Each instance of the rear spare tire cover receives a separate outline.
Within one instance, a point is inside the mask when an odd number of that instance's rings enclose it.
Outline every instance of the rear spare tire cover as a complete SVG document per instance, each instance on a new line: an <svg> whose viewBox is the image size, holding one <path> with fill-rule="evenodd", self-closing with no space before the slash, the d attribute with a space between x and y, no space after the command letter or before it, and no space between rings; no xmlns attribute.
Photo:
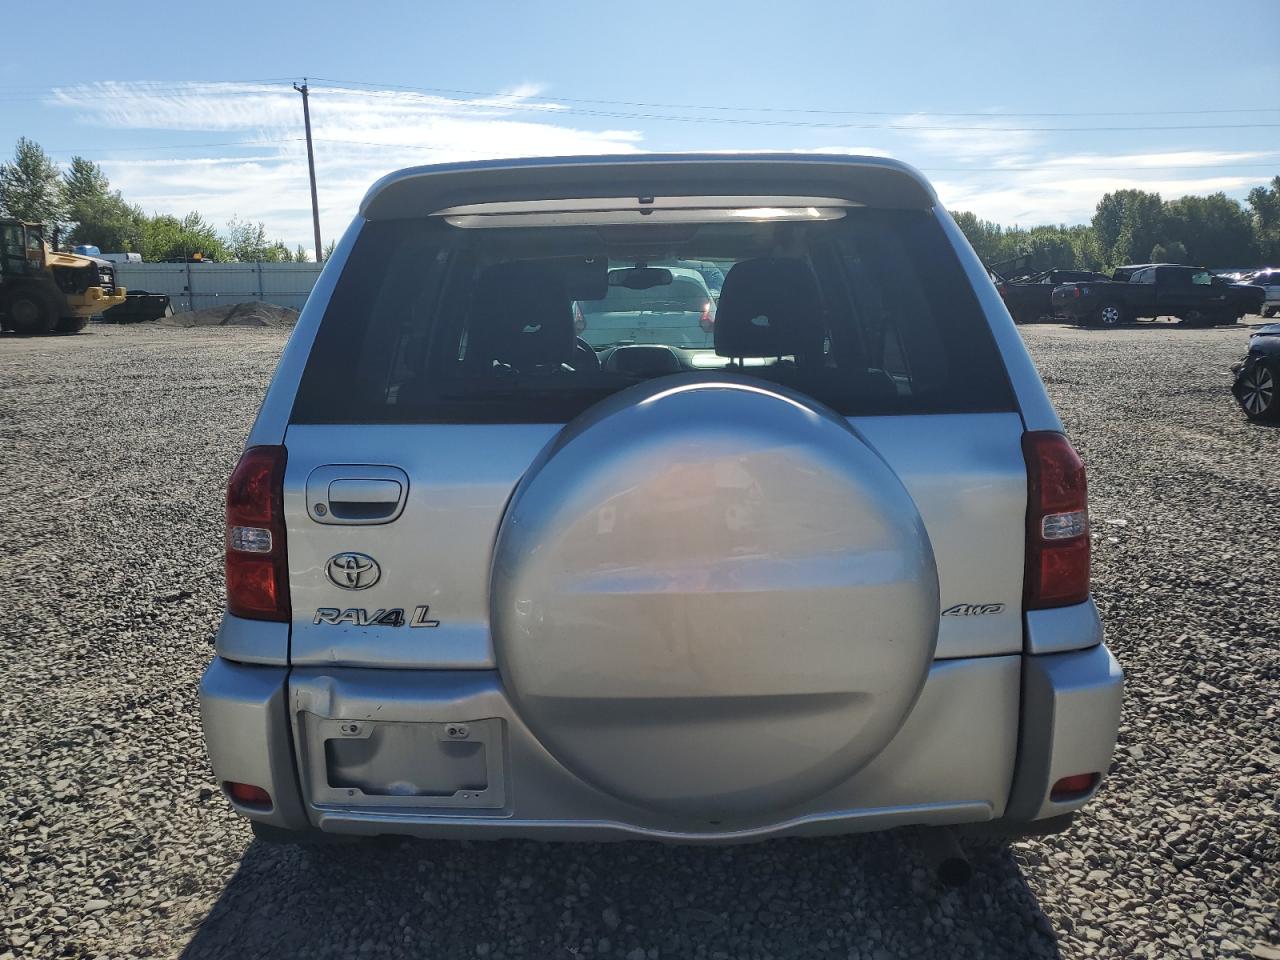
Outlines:
<svg viewBox="0 0 1280 960"><path fill-rule="evenodd" d="M922 687L936 647L939 611L937 575L930 543L917 509L896 475L845 420L800 394L734 376L679 375L642 383L609 398L568 425L534 462L514 494L497 536L491 585L493 635L501 675L523 719L548 750L575 775L622 800L660 814L712 822L760 816L802 802L839 783L877 755L900 728Z"/></svg>

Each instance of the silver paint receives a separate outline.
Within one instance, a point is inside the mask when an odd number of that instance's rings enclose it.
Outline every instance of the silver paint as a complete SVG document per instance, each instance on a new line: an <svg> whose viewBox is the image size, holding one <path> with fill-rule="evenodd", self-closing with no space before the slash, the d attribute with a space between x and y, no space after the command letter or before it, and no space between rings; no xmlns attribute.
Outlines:
<svg viewBox="0 0 1280 960"><path fill-rule="evenodd" d="M676 812L638 808L589 786L561 765L533 735L507 696L505 685L496 671L435 671L308 667L295 669L290 676L290 709L279 714L282 725L291 716L297 731L317 720L337 719L349 722L434 723L491 718L505 721L508 796L504 808L485 812L445 810L429 802L389 809L373 797L325 804L308 795L305 802L313 824L345 832L389 832L433 836L521 836L571 839L644 837L684 842L750 840L772 835L831 833L881 829L905 823L940 823L987 820L1002 815L1012 777L1017 729L1020 656L934 662L911 715L883 751L866 767L821 794L767 814L725 818L719 823ZM303 778L307 784L314 775L309 766Z"/></svg>
<svg viewBox="0 0 1280 960"><path fill-rule="evenodd" d="M342 236L323 268L306 301L282 354L257 416L246 440L246 447L284 443L295 396L318 330L331 296L364 221L357 217Z"/></svg>
<svg viewBox="0 0 1280 960"><path fill-rule="evenodd" d="M938 627L938 584L929 539L909 495L895 475L846 421L790 391L735 376L678 375L644 382L608 398L566 427L532 465L512 499L494 551L491 615L499 668L525 720L560 761L586 780L631 803L719 817L775 810L834 785L871 760L896 732L918 694L934 652Z"/></svg>
<svg viewBox="0 0 1280 960"><path fill-rule="evenodd" d="M1063 427L1049 399L1039 375L1018 330L984 266L950 215L938 205L934 210L938 220L951 242L988 321L988 325L1000 351L1027 431L1062 431Z"/></svg>
<svg viewBox="0 0 1280 960"><path fill-rule="evenodd" d="M838 189L827 194L888 206L931 207L954 246L1001 349L1020 413L854 418L851 430L829 417L804 429L842 431L840 443L810 447L779 441L771 414L759 422L728 416L723 439L731 442L712 450L674 451L656 434L657 464L637 465L601 439L601 463L569 453L575 443L596 446L591 431L554 425L288 426L295 390L338 275L365 220L357 216L324 269L288 344L247 443L287 443L285 513L290 557L293 624L263 624L226 617L217 642L219 655L201 683L202 717L216 776L264 785L278 803L270 815L241 810L247 817L354 833L387 831L425 836L647 837L664 840L730 842L780 834L841 833L908 823L957 823L1003 816L1020 758L1010 816L1050 816L1080 804L1051 804L1046 791L1054 776L1107 768L1118 722L1120 670L1101 644L1093 604L1019 616L1025 515L1024 429L1061 429L1025 347L979 261L924 179L907 165L873 158L714 156L487 161L397 172L374 186L361 213L381 217L424 216L448 202L600 195L600 184L641 182L674 191L793 188L799 176ZM442 810L429 802L385 806L376 797L309 796L305 784L324 780L313 746L300 752L304 786L289 755L309 734L369 723L451 724L499 735L501 807ZM636 511L636 530L652 526L651 536L627 538L626 563L608 564L595 546L627 497L617 471L629 466L638 484L661 491L662 465L718 463L726 483L712 486L718 535L682 556L665 556L660 535L687 539L703 518L691 503L670 496L670 516L651 498ZM307 477L317 467L391 465L413 479L393 520L375 526L319 524L308 510ZM383 563L383 578L359 597L368 609L423 609L440 625L430 630L311 622L309 613L351 597L325 580L324 564L336 552L367 551ZM604 762L584 732L546 728L547 704L565 707L572 725L602 724L600 745L627 750L659 783L644 784ZM908 556L920 560L931 545L933 600L894 614L882 604L859 607L859 596L918 585ZM937 650L902 655L873 642L896 618L931 615ZM784 496L770 497L766 508L802 523L769 538L760 535L749 482L790 477ZM709 778L697 766L716 745L800 785L761 782L759 771L722 768ZM689 630L709 596L760 601L755 619L725 604L721 631ZM563 481L585 498L553 497L533 512L538 485L576 461L583 474ZM611 724L601 691L655 727L651 738ZM880 544L857 505L898 499L881 524L898 533ZM652 712L645 696L669 702L697 741L685 749L677 722ZM869 761L848 745L875 726L888 741ZM990 616L937 616L958 603L1004 604ZM592 623L593 603L634 607L633 615ZM818 630L794 629L802 648L787 654L792 627L813 616L826 625ZM531 474L493 553L511 494ZM858 444L858 470L829 469ZM498 624L504 676L496 664L490 621ZM1092 645L1092 650L1035 657L1028 652ZM286 671L277 664L292 645L287 697ZM757 551L732 549L755 534ZM879 709L898 697L903 715ZM491 562L497 557L496 588L490 597ZM579 696L585 678L601 687ZM519 709L507 698L515 677Z"/></svg>
<svg viewBox="0 0 1280 960"><path fill-rule="evenodd" d="M1097 607L1092 599L1087 599L1084 603L1043 610L1032 610L1025 613L1026 652L1030 654L1046 654L1085 649L1104 643L1104 631Z"/></svg>
<svg viewBox="0 0 1280 960"><path fill-rule="evenodd" d="M1082 807L1092 794L1065 802L1050 800L1051 786L1063 777L1094 772L1106 777L1116 741L1122 702L1123 675L1120 666L1105 645L1098 644L1090 650L1024 658L1019 768L1010 799L1008 815L1014 819L1031 820L1060 815Z"/></svg>
<svg viewBox="0 0 1280 960"><path fill-rule="evenodd" d="M230 661L251 664L286 666L289 661L289 637L290 631L288 623L240 618L224 610L215 641L215 654Z"/></svg>

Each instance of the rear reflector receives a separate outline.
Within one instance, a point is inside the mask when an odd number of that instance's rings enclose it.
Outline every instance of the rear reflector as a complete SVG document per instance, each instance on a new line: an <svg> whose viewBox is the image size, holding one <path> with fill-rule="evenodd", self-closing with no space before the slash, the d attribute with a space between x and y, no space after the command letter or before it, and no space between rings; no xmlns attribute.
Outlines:
<svg viewBox="0 0 1280 960"><path fill-rule="evenodd" d="M228 483L226 507L226 580L228 609L233 615L258 620L288 621L290 617L283 507L283 480L287 454L283 446L260 446L245 450Z"/></svg>
<svg viewBox="0 0 1280 960"><path fill-rule="evenodd" d="M1071 605L1088 599L1090 583L1090 545L1088 527L1086 474L1084 464L1064 436L1055 432L1029 432L1023 435L1022 445L1028 473L1028 492L1024 589L1025 609L1039 609Z"/></svg>
<svg viewBox="0 0 1280 960"><path fill-rule="evenodd" d="M225 786L228 793L234 801L243 805L269 808L273 805L270 796L265 789L253 785L236 782L226 782Z"/></svg>
<svg viewBox="0 0 1280 960"><path fill-rule="evenodd" d="M1075 799L1093 789L1100 780L1100 773L1087 773L1073 775L1062 778L1052 786L1050 799L1055 802L1060 802Z"/></svg>

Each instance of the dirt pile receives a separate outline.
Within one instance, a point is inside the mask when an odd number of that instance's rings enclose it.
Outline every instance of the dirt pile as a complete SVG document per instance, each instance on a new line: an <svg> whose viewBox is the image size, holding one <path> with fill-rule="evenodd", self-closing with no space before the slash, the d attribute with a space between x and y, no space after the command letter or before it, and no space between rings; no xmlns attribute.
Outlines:
<svg viewBox="0 0 1280 960"><path fill-rule="evenodd" d="M199 310L176 313L156 321L159 325L180 327L245 326L288 328L295 324L299 315L297 310L260 301L249 301L240 303L216 306Z"/></svg>

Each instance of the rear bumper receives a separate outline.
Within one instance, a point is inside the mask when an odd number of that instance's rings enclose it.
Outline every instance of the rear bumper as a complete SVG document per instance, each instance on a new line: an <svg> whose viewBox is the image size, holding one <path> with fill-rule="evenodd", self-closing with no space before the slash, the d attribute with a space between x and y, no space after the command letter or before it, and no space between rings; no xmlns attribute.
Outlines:
<svg viewBox="0 0 1280 960"><path fill-rule="evenodd" d="M1086 770L1105 773L1115 741L1120 699L1120 669L1105 647L1041 656L986 657L935 662L914 710L894 740L871 764L817 798L761 820L711 825L672 821L625 804L583 782L559 764L525 728L506 697L496 672L299 668L239 664L217 657L201 684L202 719L212 765L220 785L230 780L264 787L274 800L270 811L233 804L246 817L284 828L360 835L397 834L426 837L580 839L644 838L678 842L733 843L785 835L827 835L877 830L912 824L936 825L1037 819L1069 813L1086 803L1088 795L1058 804L1048 798L1054 779ZM394 764L431 753L446 725L467 723L488 750L486 788L437 797L397 796L390 789L367 794L359 785L376 776L378 760L367 755L335 774L341 756L328 743L343 737L368 738L370 727L387 730L388 755Z"/></svg>

